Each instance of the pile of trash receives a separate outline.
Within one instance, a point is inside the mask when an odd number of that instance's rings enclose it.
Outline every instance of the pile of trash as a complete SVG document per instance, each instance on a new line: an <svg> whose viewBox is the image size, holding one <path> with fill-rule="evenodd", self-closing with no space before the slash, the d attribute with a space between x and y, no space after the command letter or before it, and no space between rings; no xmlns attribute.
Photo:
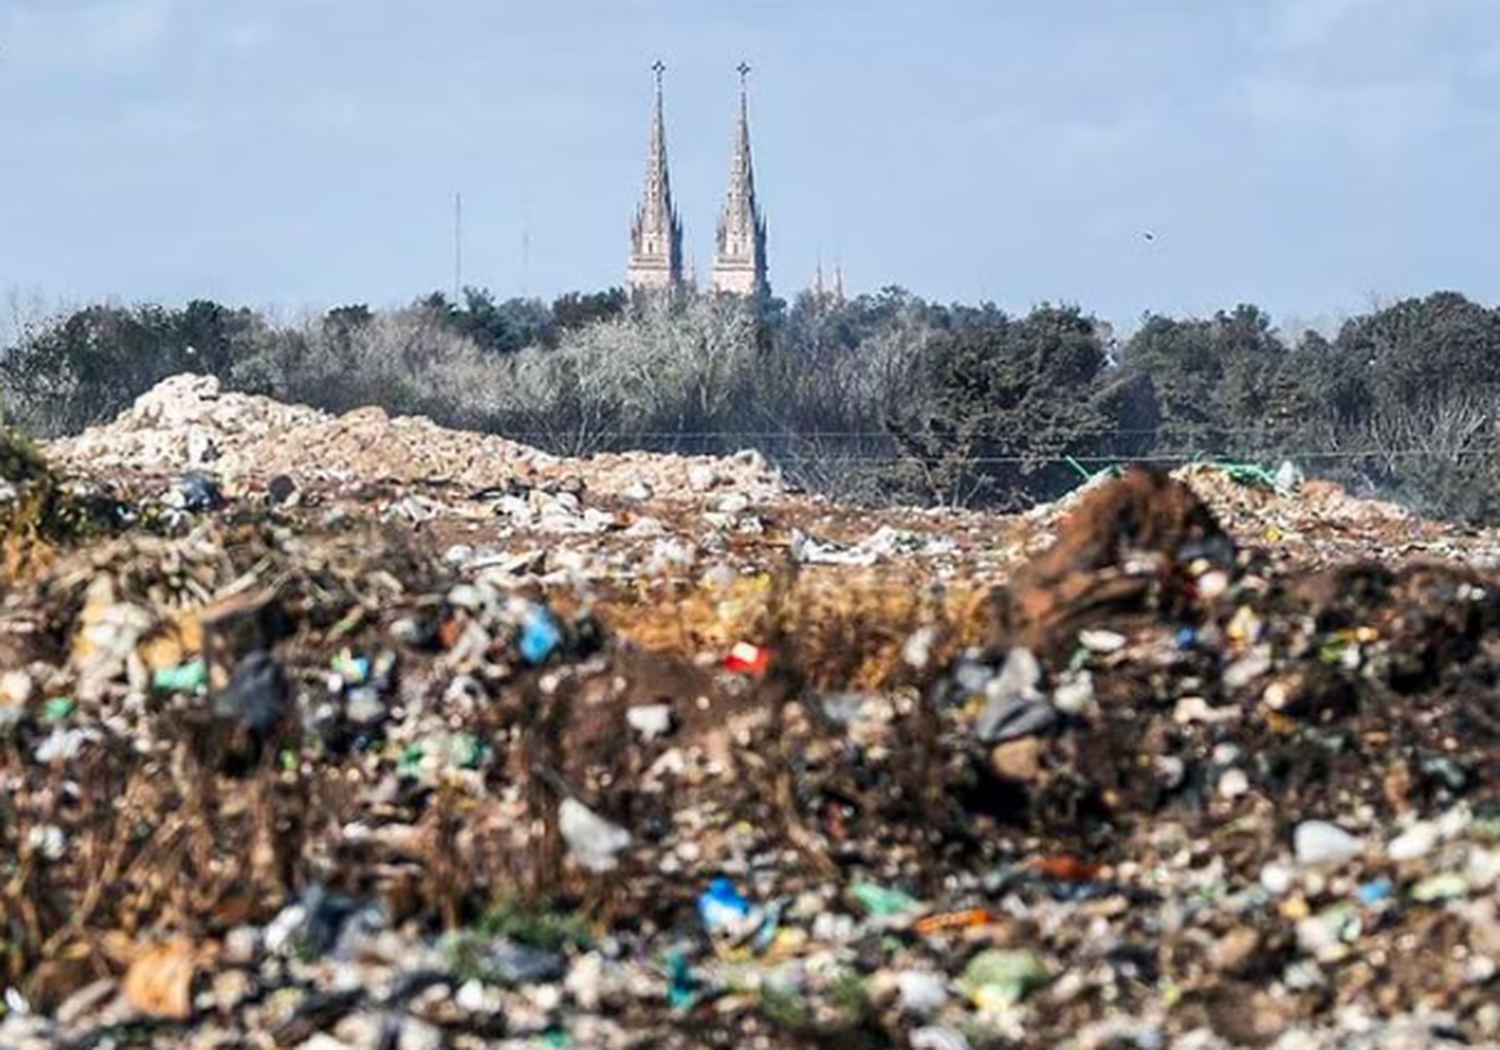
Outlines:
<svg viewBox="0 0 1500 1050"><path fill-rule="evenodd" d="M337 416L304 406L285 405L267 397L223 391L214 376L180 375L162 381L113 422L53 443L49 451L58 464L95 472L135 470L158 474L210 469L231 486L253 485L278 476L309 480L422 483L480 490L503 484L577 483L582 466L503 437L450 430L421 417L391 417L379 407L365 407ZM601 454L587 461L588 487L599 494L671 498L677 495L729 490L769 496L783 490L779 476L758 453L747 452L729 460L634 453Z"/></svg>
<svg viewBox="0 0 1500 1050"><path fill-rule="evenodd" d="M383 467L373 475L289 474L295 498L266 498L290 459L253 462L277 437L214 423L219 456L244 455L245 481L154 436L205 426L201 414L169 427L141 407L115 425L117 461L86 468L79 441L59 448L92 483L177 492L172 528L120 527L114 536L57 548L10 575L0 601L0 773L4 780L0 1047L756 1047L1384 1048L1500 1045L1500 577L1478 563L1483 540L1371 507L1249 485L1204 468L1096 480L1049 518L901 512L872 517L754 485L595 496L594 462L551 462L577 488L503 473L539 461L519 445L484 482L504 490L476 501ZM286 408L288 434L323 433L334 421ZM609 516L597 531L556 531L556 517ZM187 476L215 485L211 500L183 497ZM1401 530L1405 561L1381 546L1381 528ZM1431 557L1445 543L1470 557Z"/></svg>

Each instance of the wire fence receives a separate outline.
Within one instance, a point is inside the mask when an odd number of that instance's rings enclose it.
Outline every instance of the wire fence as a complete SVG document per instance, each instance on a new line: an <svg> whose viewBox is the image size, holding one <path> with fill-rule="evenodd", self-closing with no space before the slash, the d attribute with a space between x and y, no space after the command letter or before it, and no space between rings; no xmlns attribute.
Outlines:
<svg viewBox="0 0 1500 1050"><path fill-rule="evenodd" d="M1399 503L1425 515L1462 520L1493 520L1500 516L1500 468L1500 433L1408 432L1382 435L1378 430L1341 434L1321 428L1272 425L1213 427L1100 428L1067 433L1065 442L1035 441L1029 433L966 432L960 442L929 432L903 439L890 431L865 427L801 429L746 426L679 430L610 428L590 432L589 450L553 448L556 452L587 455L628 451L721 457L755 448L796 488L859 505L918 502L957 506L1021 509L1056 498L1083 480L1117 469L1136 465L1171 470L1195 464L1213 465L1275 485L1281 463L1291 462L1295 475L1333 480L1358 493ZM566 444L569 435L528 430L504 432L507 437L547 448L549 437Z"/></svg>
<svg viewBox="0 0 1500 1050"><path fill-rule="evenodd" d="M1147 452L1102 448L1068 453L1079 462L1105 464L1124 461L1146 464L1175 464L1263 458L1297 463L1383 461L1424 458L1464 460L1500 455L1500 435L1473 439L1459 447L1410 445L1398 447L1375 443L1337 447L1288 447L1275 439L1278 432L1255 428L1215 429L1216 437L1253 436L1259 440L1255 446L1213 450L1185 443L1180 448L1162 447L1162 432L1150 430L1079 431L1070 433L1070 448L1093 439L1157 437L1157 448ZM930 452L872 451L870 444L898 446L901 440L889 432L865 430L789 431L718 430L710 431L614 431L590 431L590 440L606 451L636 450L720 454L725 450L761 446L764 453L810 461L833 461L873 464L910 462L943 454L942 439L929 434ZM1026 465L1048 460L1064 461L1062 453L1008 452L965 455L963 461L977 465ZM511 440L544 444L559 435L545 431L506 431L501 435ZM965 434L965 441L991 443L1014 436L980 432ZM956 453L961 446L954 441L951 451ZM1297 432L1279 432L1290 439Z"/></svg>
<svg viewBox="0 0 1500 1050"><path fill-rule="evenodd" d="M726 428L697 430L681 429L660 430L606 429L590 431L596 437L624 439L661 439L768 438L831 439L892 439L893 431L877 429L807 429L788 428L763 430ZM1158 437L1165 435L1195 433L1193 429L1178 427L1152 428L1069 428L1069 437ZM1225 436L1251 435L1292 437L1304 433L1306 428L1291 427L1271 428L1263 426L1228 427L1205 426L1197 430ZM550 436L550 431L534 429L508 430L505 436L515 439ZM981 428L966 432L975 436L995 438L1009 435L1015 432Z"/></svg>
<svg viewBox="0 0 1500 1050"><path fill-rule="evenodd" d="M1257 458L1288 460L1294 463L1403 459L1427 457L1438 459L1450 458L1459 460L1483 457L1500 453L1500 444L1492 444L1487 447L1457 450L1405 449L1302 451L1267 451L1260 457L1242 452L1215 454L1175 453L1156 453L1137 455L1123 453L1117 456L1093 454L1070 456L1073 460L1085 464L1135 463L1153 465L1179 465L1196 462L1213 463L1225 460L1240 461ZM878 455L828 452L800 453L794 451L783 454L812 461L834 461L872 464L913 462L924 458L917 455ZM993 456L963 456L964 462L976 465L1025 465L1050 461L1065 464L1063 456L1015 455Z"/></svg>

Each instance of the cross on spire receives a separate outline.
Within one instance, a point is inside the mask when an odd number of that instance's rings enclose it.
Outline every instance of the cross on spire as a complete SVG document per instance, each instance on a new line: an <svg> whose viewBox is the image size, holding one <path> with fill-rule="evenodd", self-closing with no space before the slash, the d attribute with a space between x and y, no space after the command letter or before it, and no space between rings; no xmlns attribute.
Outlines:
<svg viewBox="0 0 1500 1050"><path fill-rule="evenodd" d="M644 190L632 229L632 248L627 273L627 283L632 291L651 289L674 289L681 284L682 232L671 194L663 113L662 76L666 66L659 58L650 68L654 76L655 90L651 110L649 144Z"/></svg>
<svg viewBox="0 0 1500 1050"><path fill-rule="evenodd" d="M765 257L765 224L756 199L748 120L747 77L751 67L743 60L737 67L741 88L731 157L729 186L717 230L716 250L711 280L714 291L753 296L764 295L767 289Z"/></svg>

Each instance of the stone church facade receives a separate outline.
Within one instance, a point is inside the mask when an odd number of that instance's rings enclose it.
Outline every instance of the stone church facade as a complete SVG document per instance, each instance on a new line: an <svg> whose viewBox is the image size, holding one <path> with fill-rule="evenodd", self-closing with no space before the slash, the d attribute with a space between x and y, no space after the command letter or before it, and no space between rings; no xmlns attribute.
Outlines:
<svg viewBox="0 0 1500 1050"><path fill-rule="evenodd" d="M668 169L662 94L663 63L658 62L653 66L656 82L651 118L647 166L644 193L632 227L632 247L627 274L627 286L631 292L675 289L683 284L682 226L672 200Z"/></svg>
<svg viewBox="0 0 1500 1050"><path fill-rule="evenodd" d="M739 106L732 144L728 188L717 226L710 285L712 292L759 298L769 296L766 223L756 198L748 115L747 81L749 66L741 64ZM654 64L655 91L651 113L645 188L631 231L631 249L627 270L627 288L632 294L684 289L691 277L684 271L681 222L671 198L662 97L662 63Z"/></svg>

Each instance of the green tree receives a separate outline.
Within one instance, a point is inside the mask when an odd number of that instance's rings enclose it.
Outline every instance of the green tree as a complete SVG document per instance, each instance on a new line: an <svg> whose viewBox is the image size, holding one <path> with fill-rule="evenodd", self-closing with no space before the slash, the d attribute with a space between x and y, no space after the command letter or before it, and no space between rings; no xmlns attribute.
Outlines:
<svg viewBox="0 0 1500 1050"><path fill-rule="evenodd" d="M1298 389L1293 372L1287 369L1288 352L1266 313L1254 305L1240 305L1230 312L1220 311L1211 318L1182 320L1150 314L1122 350L1122 365L1150 377L1162 413L1157 452L1189 458L1200 455L1246 454L1279 443L1287 427L1298 425Z"/></svg>
<svg viewBox="0 0 1500 1050"><path fill-rule="evenodd" d="M1444 399L1452 395L1500 390L1500 312L1480 306L1455 292L1438 292L1423 299L1410 298L1363 317L1352 319L1341 328L1335 343L1343 367L1368 374L1369 391L1377 403L1410 404Z"/></svg>
<svg viewBox="0 0 1500 1050"><path fill-rule="evenodd" d="M0 381L21 422L42 435L66 433L113 417L162 379L180 372L207 372L227 376L237 353L247 350L257 323L248 314L231 312L212 302L196 301L183 311L172 311L151 303L131 307L109 304L89 306L27 334L19 344L9 348L0 364Z"/></svg>
<svg viewBox="0 0 1500 1050"><path fill-rule="evenodd" d="M575 331L593 324L616 319L624 313L629 303L628 297L623 288L615 287L605 291L589 293L569 292L555 299L551 307L551 312L555 327L561 332Z"/></svg>
<svg viewBox="0 0 1500 1050"><path fill-rule="evenodd" d="M885 422L903 456L905 477L929 498L953 505L983 500L1013 506L1053 495L1073 482L1064 457L1088 452L1116 427L1102 399L1109 364L1094 321L1075 307L1041 306L1022 319L1014 321L995 311L981 323L970 323L937 336L911 362L907 397L890 406Z"/></svg>
<svg viewBox="0 0 1500 1050"><path fill-rule="evenodd" d="M512 298L499 303L492 293L482 288L466 287L463 292L464 302L461 308L441 312L441 318L450 329L473 340L480 348L491 353L510 354L532 345L555 345L556 333L552 312L546 304L536 299Z"/></svg>

